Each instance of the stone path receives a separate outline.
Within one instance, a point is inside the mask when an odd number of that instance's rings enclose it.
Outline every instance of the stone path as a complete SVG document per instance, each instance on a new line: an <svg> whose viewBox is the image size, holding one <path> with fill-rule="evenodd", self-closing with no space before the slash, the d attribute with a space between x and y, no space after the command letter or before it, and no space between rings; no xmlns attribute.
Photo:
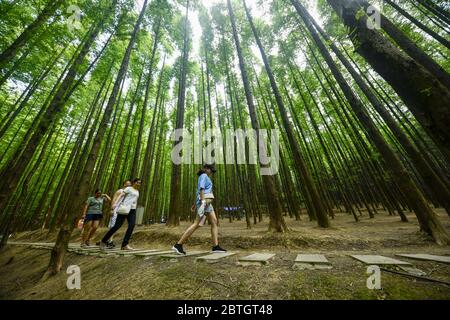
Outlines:
<svg viewBox="0 0 450 320"><path fill-rule="evenodd" d="M275 255L276 254L268 253L254 253L254 254L244 257L240 258L239 260L239 264L244 266L253 265L264 265L268 264L270 259L272 259Z"/></svg>
<svg viewBox="0 0 450 320"><path fill-rule="evenodd" d="M331 269L332 267L331 263L328 260L324 255L318 254L298 254L294 263L294 267L301 270L306 269L314 270L317 269Z"/></svg>
<svg viewBox="0 0 450 320"><path fill-rule="evenodd" d="M124 251L120 249L101 249L97 246L92 246L83 248L77 243L71 243L68 247L68 251L73 254L86 255L101 257L115 257L119 258L132 257L141 257L145 259L149 259L153 257L176 262L183 258L190 258L195 257L195 261L199 262L214 263L219 263L233 256L239 255L239 252L214 253L206 251L188 251L186 255L180 255L176 254L171 250L145 248L128 251ZM378 255L350 255L350 257L367 265L393 266L414 275L423 275L424 272L416 268L409 262L389 257ZM293 268L300 270L313 270L332 269L332 264L324 254L302 254L298 254L293 262ZM275 253L259 253L258 252L245 256L241 256L234 260L238 265L245 266L259 266L268 265L276 255ZM436 262L450 264L450 255L433 255L424 253L416 254L408 254L402 253L394 255L402 258L432 262ZM32 248L50 250L54 247L54 243L39 243L15 242L9 241L9 245L26 246Z"/></svg>
<svg viewBox="0 0 450 320"><path fill-rule="evenodd" d="M196 258L196 261L201 261L209 263L216 263L223 259L237 254L236 252L226 252L224 253L212 253L212 254Z"/></svg>
<svg viewBox="0 0 450 320"><path fill-rule="evenodd" d="M450 256L442 256L426 254L396 254L396 256L398 256L413 259L418 260L433 261L437 262L441 262L445 263L450 264Z"/></svg>
<svg viewBox="0 0 450 320"><path fill-rule="evenodd" d="M351 255L351 257L366 264L371 265L412 265L408 262L407 262L387 257L378 255Z"/></svg>

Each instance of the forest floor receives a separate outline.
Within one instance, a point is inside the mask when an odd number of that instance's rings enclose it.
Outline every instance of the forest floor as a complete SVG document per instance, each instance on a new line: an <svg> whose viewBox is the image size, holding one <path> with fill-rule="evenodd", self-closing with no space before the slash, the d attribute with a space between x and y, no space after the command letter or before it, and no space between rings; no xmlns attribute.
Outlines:
<svg viewBox="0 0 450 320"><path fill-rule="evenodd" d="M42 281L50 256L49 250L9 245L0 253L0 299L252 299L256 300L273 299L450 299L450 286L381 271L381 290L368 290L367 285L367 266L351 258L350 254L373 254L394 257L398 253L424 253L440 255L450 255L450 246L437 246L420 232L414 214L407 214L410 223L401 223L399 217L380 212L373 220L364 215L359 222L354 222L353 217L340 212L332 222L332 227L325 230L318 227L304 216L302 222L285 218L291 231L284 234L269 233L267 221L259 223L250 230L246 229L245 221L220 221L221 246L239 254L214 264L196 262L194 258L187 257L175 262L154 257L97 257L67 253L62 273ZM183 222L179 227L169 228L163 225L137 226L131 244L134 248L169 249L189 224ZM450 264L398 258L425 272L427 277L450 283ZM314 253L326 255L333 267L329 270L300 270L293 268L295 258L298 253ZM238 257L257 252L277 254L268 265L243 267L237 264ZM184 250L210 250L210 235L208 226L203 226L190 240ZM53 242L56 235L41 230L13 235L10 241L37 242ZM70 290L66 288L67 275L65 271L69 265L78 265L81 270L81 290ZM444 211L437 210L441 220L450 233L450 220ZM124 225L115 238L118 243L126 229ZM73 233L72 242L79 242L80 230ZM100 239L106 229L100 229L94 241Z"/></svg>

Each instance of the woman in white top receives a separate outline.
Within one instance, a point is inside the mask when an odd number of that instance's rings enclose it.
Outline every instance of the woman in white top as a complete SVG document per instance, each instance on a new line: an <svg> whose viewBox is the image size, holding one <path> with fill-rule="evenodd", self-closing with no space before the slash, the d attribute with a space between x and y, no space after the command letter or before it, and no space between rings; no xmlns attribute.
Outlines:
<svg viewBox="0 0 450 320"><path fill-rule="evenodd" d="M132 184L131 180L125 180L123 184L123 188L117 190L113 196L112 200L111 213L111 217L108 226L110 229L115 225L117 217L117 212L118 206L120 202L119 201L122 197L124 189L132 186ZM108 242L108 247L112 247L111 248L115 247L114 243L113 242L113 236L111 236L109 241ZM100 245L100 242L97 244Z"/></svg>
<svg viewBox="0 0 450 320"><path fill-rule="evenodd" d="M114 205L117 207L121 205L129 206L131 209L127 215L123 214L118 214L114 225L106 234L103 238L100 245L102 248L106 247L108 242L115 232L117 232L123 224L126 219L128 222L128 227L126 232L121 246L122 250L133 250L128 244L134 229L136 221L136 212L137 204L139 196L139 190L141 183L141 179L133 179L131 187L127 187L121 191L121 195Z"/></svg>

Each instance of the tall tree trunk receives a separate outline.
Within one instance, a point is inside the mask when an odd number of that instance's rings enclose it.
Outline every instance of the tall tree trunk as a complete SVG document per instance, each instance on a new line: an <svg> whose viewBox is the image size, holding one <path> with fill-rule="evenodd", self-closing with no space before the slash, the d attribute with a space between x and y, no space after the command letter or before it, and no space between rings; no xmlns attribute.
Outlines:
<svg viewBox="0 0 450 320"><path fill-rule="evenodd" d="M136 23L123 59L103 116L94 140L92 148L80 177L78 184L73 189L70 202L67 208L68 215L59 231L55 245L51 253L51 257L48 268L48 274L53 275L57 273L61 270L65 254L67 250L71 235L76 223L78 215L83 209L84 203L90 189L90 180L101 145L104 136L109 123L121 84L123 81L127 72L133 47L136 42L137 36L144 18L147 6L147 0L145 0L141 11Z"/></svg>
<svg viewBox="0 0 450 320"><path fill-rule="evenodd" d="M260 127L254 102L253 95L249 82L248 76L244 59L238 34L233 9L230 0L227 1L228 6L228 10L232 26L234 40L239 60L239 64L248 108L253 129L256 131L257 137L257 144L260 153L267 154L265 142L260 142ZM278 232L283 232L287 231L287 227L282 215L283 211L280 199L281 198L275 187L275 175L262 175L263 183L268 205L270 218L269 229ZM258 167L263 168L262 163Z"/></svg>
<svg viewBox="0 0 450 320"><path fill-rule="evenodd" d="M450 153L450 109L450 89L446 87L422 65L404 53L377 30L367 27L367 16L358 14L362 8L357 0L326 0L342 19L345 25L352 31L350 37L355 46L355 50L393 87L426 131L438 145L442 147L448 156Z"/></svg>
<svg viewBox="0 0 450 320"><path fill-rule="evenodd" d="M189 5L190 1L186 0L186 12L184 28L184 41L183 56L180 73L180 78L178 92L179 90L176 117L175 129L183 129L184 125L185 97L186 99L186 84L189 50L188 23ZM181 172L182 166L179 164L172 163L172 169L170 193L169 214L167 222L167 226L175 226L179 225L180 219L180 212L181 208L180 203L182 199L181 192ZM180 143L187 143L189 142L184 142L180 141ZM174 142L174 146L178 143Z"/></svg>
<svg viewBox="0 0 450 320"><path fill-rule="evenodd" d="M142 176L143 182L141 186L142 193L144 196L140 201L146 209L148 206L147 201L148 197L144 195L146 195L150 191L150 187L154 185L150 183L150 179L152 163L154 151L154 139L156 139L156 135L154 134L156 130L155 126L156 122L158 109L158 105L162 102L162 86L163 86L166 56L164 56L162 67L160 73L158 86L155 104L154 108L146 147L142 166L140 172ZM164 124L159 123L160 127ZM155 165L156 168L156 162Z"/></svg>
<svg viewBox="0 0 450 320"><path fill-rule="evenodd" d="M411 57L421 64L431 73L437 78L448 88L450 88L450 75L436 62L420 48L406 35L398 28L385 16L381 14L381 26L386 33ZM401 8L390 0L384 0L395 8L406 17L415 23L419 23L415 18L411 16ZM441 37L447 48L450 49L450 42ZM370 5L365 1L360 0L365 9ZM433 35L430 29L429 33L438 40L440 36L436 34Z"/></svg>
<svg viewBox="0 0 450 320"><path fill-rule="evenodd" d="M132 165L131 174L133 178L143 173L140 169L139 163L141 151L142 138L144 127L149 97L150 89L152 81L153 69L156 51L158 47L159 41L160 30L161 22L161 18L158 18L158 20L153 41L153 46L150 59L148 72L146 84L146 88L144 100L141 112L141 117L138 131L136 147Z"/></svg>
<svg viewBox="0 0 450 320"><path fill-rule="evenodd" d="M36 20L31 23L13 43L0 54L0 71L2 71L7 65L15 56L17 53L27 42L38 30L41 25L43 24L51 17L64 1L65 0L55 0L57 1L48 0L48 4L46 6L36 19Z"/></svg>
<svg viewBox="0 0 450 320"><path fill-rule="evenodd" d="M366 135L375 145L383 157L386 165L397 179L398 184L408 200L408 204L414 211L418 219L421 229L432 237L439 244L446 244L450 242L450 237L428 204L423 195L414 183L410 175L398 157L382 136L365 109L361 101L357 98L334 62L331 56L308 17L306 9L300 4L298 0L291 0L291 2L304 22L322 55L348 101L353 111L359 120L364 126Z"/></svg>
<svg viewBox="0 0 450 320"><path fill-rule="evenodd" d="M394 134L411 158L418 170L418 171L433 193L439 200L440 204L444 206L448 214L450 215L450 192L445 184L434 171L421 154L397 124L394 119L384 107L379 99L375 95L360 75L326 34L309 14L308 17L336 55L352 76L357 84Z"/></svg>
<svg viewBox="0 0 450 320"><path fill-rule="evenodd" d="M326 209L324 207L312 178L309 172L305 161L302 156L300 148L295 138L293 130L285 107L266 54L256 29L254 25L253 20L248 10L244 0L243 0L244 8L254 36L260 51L269 80L280 112L283 124L285 130L292 149L295 162L297 168L300 172L304 183L311 199L311 208L313 208L319 226L325 228L329 227L329 222Z"/></svg>
<svg viewBox="0 0 450 320"><path fill-rule="evenodd" d="M89 30L87 39L78 54L53 98L43 116L40 120L32 136L24 148L17 151L16 156L15 155L8 166L4 169L7 171L1 174L2 180L0 184L1 188L0 195L0 213L5 209L6 203L15 189L26 166L35 152L40 142L47 131L60 116L63 110L64 102L67 101L67 93L73 83L86 56L102 28L104 23L104 18ZM114 1L110 6L105 13L106 19L115 7L117 1Z"/></svg>
<svg viewBox="0 0 450 320"><path fill-rule="evenodd" d="M421 29L427 33L444 46L450 49L450 41L449 41L415 18L393 1L391 0L385 0L389 5ZM383 15L381 23L383 24L387 20ZM387 32L389 31L384 28L386 27L382 25L383 29ZM366 1L362 2L366 5Z"/></svg>

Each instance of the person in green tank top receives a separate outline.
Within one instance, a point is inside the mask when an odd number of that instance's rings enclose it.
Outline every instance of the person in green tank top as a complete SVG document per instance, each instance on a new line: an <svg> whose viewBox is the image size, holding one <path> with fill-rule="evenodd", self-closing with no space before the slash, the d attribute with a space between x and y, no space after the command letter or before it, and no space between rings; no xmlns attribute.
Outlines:
<svg viewBox="0 0 450 320"><path fill-rule="evenodd" d="M97 189L94 196L87 199L86 204L84 208L83 215L84 222L82 234L82 238L81 247L85 247L90 245L90 240L93 236L98 228L100 222L103 217L103 208L104 198L111 202L111 198L106 194L102 194L101 190Z"/></svg>

